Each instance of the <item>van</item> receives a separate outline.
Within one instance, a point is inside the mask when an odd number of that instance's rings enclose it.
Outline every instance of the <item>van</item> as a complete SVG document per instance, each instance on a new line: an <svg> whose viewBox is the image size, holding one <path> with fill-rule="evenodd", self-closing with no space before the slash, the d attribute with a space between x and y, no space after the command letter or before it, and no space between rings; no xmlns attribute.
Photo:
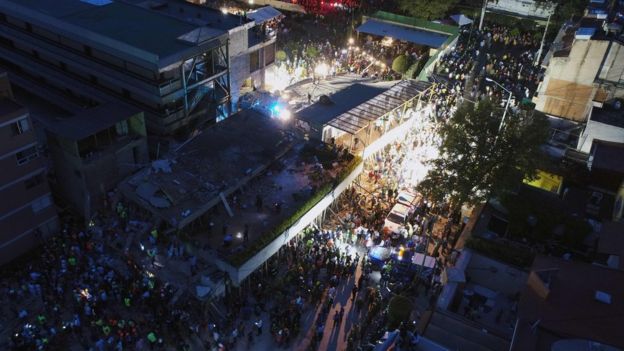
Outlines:
<svg viewBox="0 0 624 351"><path fill-rule="evenodd" d="M410 214L411 208L401 203L397 203L391 210L387 216L384 223L384 227L387 227L390 231L394 233L398 233L405 224Z"/></svg>

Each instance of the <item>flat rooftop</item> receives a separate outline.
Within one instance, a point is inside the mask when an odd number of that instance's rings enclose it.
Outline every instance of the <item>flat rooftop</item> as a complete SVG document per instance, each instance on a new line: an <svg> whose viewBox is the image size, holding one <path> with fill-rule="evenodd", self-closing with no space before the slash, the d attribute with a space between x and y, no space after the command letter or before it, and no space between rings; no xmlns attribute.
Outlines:
<svg viewBox="0 0 624 351"><path fill-rule="evenodd" d="M161 57L165 57L188 49L196 45L179 39L179 38L199 28L200 25L185 21L142 7L119 1L102 1L100 5L96 5L80 0L6 0L13 3L77 27L85 31L99 35ZM226 30L213 28L209 35L214 38L222 34L226 34ZM82 34L88 36L87 32Z"/></svg>
<svg viewBox="0 0 624 351"><path fill-rule="evenodd" d="M66 118L46 118L46 114L41 114L39 120L49 130L60 136L77 141L93 135L135 115L143 112L139 109L130 105L110 102L87 109L80 113Z"/></svg>
<svg viewBox="0 0 624 351"><path fill-rule="evenodd" d="M286 153L292 145L292 141L285 131L285 126L281 121L269 118L253 111L243 111L205 130L170 154L122 182L119 187L125 196L138 203L174 227L182 227L202 215L209 209L221 202L219 194L223 192L226 196L246 183L252 178L264 170L274 161Z"/></svg>
<svg viewBox="0 0 624 351"><path fill-rule="evenodd" d="M620 348L624 347L624 339L620 336L624 323L624 271L616 270L582 262L568 261L554 257L538 256L534 261L531 271L534 278L538 278L547 289L540 289L539 284L531 283L526 285L520 299L519 308L520 321L513 350L540 350L547 338L560 335L570 338L591 340ZM596 298L597 291L611 296L608 303L600 301ZM547 290L547 296L542 294Z"/></svg>
<svg viewBox="0 0 624 351"><path fill-rule="evenodd" d="M615 127L624 128L624 109L617 110L607 103L601 108L593 108L590 121L598 122L610 125Z"/></svg>

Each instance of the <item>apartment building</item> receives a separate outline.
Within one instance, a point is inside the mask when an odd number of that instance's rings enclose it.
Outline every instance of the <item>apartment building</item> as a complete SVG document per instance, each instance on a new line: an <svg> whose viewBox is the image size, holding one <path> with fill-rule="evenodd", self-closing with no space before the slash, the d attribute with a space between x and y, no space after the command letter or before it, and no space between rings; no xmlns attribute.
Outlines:
<svg viewBox="0 0 624 351"><path fill-rule="evenodd" d="M44 160L37 142L30 117L26 108L7 97L13 96L5 73L0 75L0 84L3 88L0 92L0 147L0 206L0 264L6 263L36 245L40 239L52 234L58 229L59 223L48 184Z"/></svg>
<svg viewBox="0 0 624 351"><path fill-rule="evenodd" d="M610 8L605 0L591 1L584 17L578 21L564 24L553 43L543 62L546 69L543 79L533 100L536 105L536 109L550 115L582 123L587 121L592 109L612 102L616 99L624 99L624 35L622 31L622 19L611 14L617 12L617 8Z"/></svg>
<svg viewBox="0 0 624 351"><path fill-rule="evenodd" d="M81 106L94 106L104 102L121 102L132 105L145 113L149 134L169 135L205 122L223 119L230 115L232 102L230 60L250 60L250 56L259 63L245 70L238 63L234 96L244 80L265 65L264 46L273 44L272 50L274 58L274 40L248 40L248 33L258 26L254 20L241 16L225 14L220 11L179 0L167 0L154 2L133 0L98 1L92 0L66 0L61 2L44 0L7 0L0 2L0 64L32 85L39 85L63 94ZM262 49L262 60L254 59ZM229 47L237 48L230 55ZM15 79L16 84L27 84ZM245 77L237 78L240 71Z"/></svg>

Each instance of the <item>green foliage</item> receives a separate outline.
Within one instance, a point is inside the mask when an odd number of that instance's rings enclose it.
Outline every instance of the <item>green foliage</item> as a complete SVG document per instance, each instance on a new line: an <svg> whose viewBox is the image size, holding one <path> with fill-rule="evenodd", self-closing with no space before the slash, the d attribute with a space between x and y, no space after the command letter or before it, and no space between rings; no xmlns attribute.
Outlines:
<svg viewBox="0 0 624 351"><path fill-rule="evenodd" d="M510 35L513 37L516 37L520 35L520 30L518 28L514 28L510 31Z"/></svg>
<svg viewBox="0 0 624 351"><path fill-rule="evenodd" d="M458 1L456 0L438 0L434 1L426 0L398 0L397 2L400 10L410 16L430 20L443 18L451 7L455 5Z"/></svg>
<svg viewBox="0 0 624 351"><path fill-rule="evenodd" d="M460 106L450 120L440 130L442 141L439 158L431 161L429 173L419 186L420 191L436 202L450 201L455 208L465 203L477 204L493 196L498 197L516 188L522 179L534 177L543 156L540 147L546 141L548 134L548 122L543 114L533 111L524 111L514 112L509 108L501 130L499 131L503 111L500 107L487 99L475 105L467 102Z"/></svg>
<svg viewBox="0 0 624 351"><path fill-rule="evenodd" d="M405 73L405 78L409 79L413 79L417 78L418 74L420 73L424 66L427 61L424 57L419 60L418 61L413 63Z"/></svg>
<svg viewBox="0 0 624 351"><path fill-rule="evenodd" d="M306 48L305 53L308 58L312 58L313 59L319 56L320 52L319 51L315 46L311 45Z"/></svg>
<svg viewBox="0 0 624 351"><path fill-rule="evenodd" d="M362 162L361 158L356 156L351 159L341 172L337 174L334 182L329 182L321 187L292 214L271 230L255 241L249 246L242 251L235 255L230 256L227 261L236 266L241 265L269 244L285 231L292 226L313 207L334 189L334 183L338 184L348 176Z"/></svg>
<svg viewBox="0 0 624 351"><path fill-rule="evenodd" d="M283 50L279 50L276 52L276 56L275 56L277 61L285 61L287 59L287 55L285 51Z"/></svg>
<svg viewBox="0 0 624 351"><path fill-rule="evenodd" d="M396 72L401 74L405 74L409 67L409 58L404 54L398 56L393 60L392 65L392 69Z"/></svg>
<svg viewBox="0 0 624 351"><path fill-rule="evenodd" d="M574 16L578 16L582 14L587 5L588 1L586 0L561 0L557 2L560 3L559 4L554 14L555 20L562 22L566 21L570 19Z"/></svg>
<svg viewBox="0 0 624 351"><path fill-rule="evenodd" d="M535 255L525 248L521 247L512 246L497 242L476 237L473 236L468 239L465 246L487 256L505 263L519 267L529 267L532 263Z"/></svg>
<svg viewBox="0 0 624 351"><path fill-rule="evenodd" d="M534 202L526 196L509 195L502 198L501 203L507 210L509 223L508 228L508 235L516 240L526 239L532 243L537 243L560 242L561 245L570 249L582 249L583 245L585 239L592 229L589 223L581 218L568 215L561 209L547 202L534 200ZM555 234L562 228L561 236L556 238Z"/></svg>
<svg viewBox="0 0 624 351"><path fill-rule="evenodd" d="M407 297L400 295L395 295L390 299L388 309L388 330L395 330L403 323L409 322L408 321L413 307L411 301Z"/></svg>

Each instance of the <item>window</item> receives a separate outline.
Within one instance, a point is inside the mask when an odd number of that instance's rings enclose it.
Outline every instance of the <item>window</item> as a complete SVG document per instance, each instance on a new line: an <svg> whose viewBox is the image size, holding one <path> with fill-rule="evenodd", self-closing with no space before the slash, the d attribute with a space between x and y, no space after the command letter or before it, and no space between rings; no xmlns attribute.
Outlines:
<svg viewBox="0 0 624 351"><path fill-rule="evenodd" d="M27 118L23 118L21 119L20 119L16 122L12 123L11 126L12 132L14 136L22 134L30 130L30 126Z"/></svg>
<svg viewBox="0 0 624 351"><path fill-rule="evenodd" d="M52 200L50 195L46 195L46 196L40 198L32 202L31 206L34 213L37 213L47 208L52 205Z"/></svg>
<svg viewBox="0 0 624 351"><path fill-rule="evenodd" d="M32 146L32 147L26 149L15 154L16 156L17 163L18 165L22 165L27 163L32 160L37 158L39 155L36 146Z"/></svg>
<svg viewBox="0 0 624 351"><path fill-rule="evenodd" d="M44 179L44 173L42 172L40 173L35 175L25 180L24 183L26 189L30 189L35 187L40 184L43 183Z"/></svg>

